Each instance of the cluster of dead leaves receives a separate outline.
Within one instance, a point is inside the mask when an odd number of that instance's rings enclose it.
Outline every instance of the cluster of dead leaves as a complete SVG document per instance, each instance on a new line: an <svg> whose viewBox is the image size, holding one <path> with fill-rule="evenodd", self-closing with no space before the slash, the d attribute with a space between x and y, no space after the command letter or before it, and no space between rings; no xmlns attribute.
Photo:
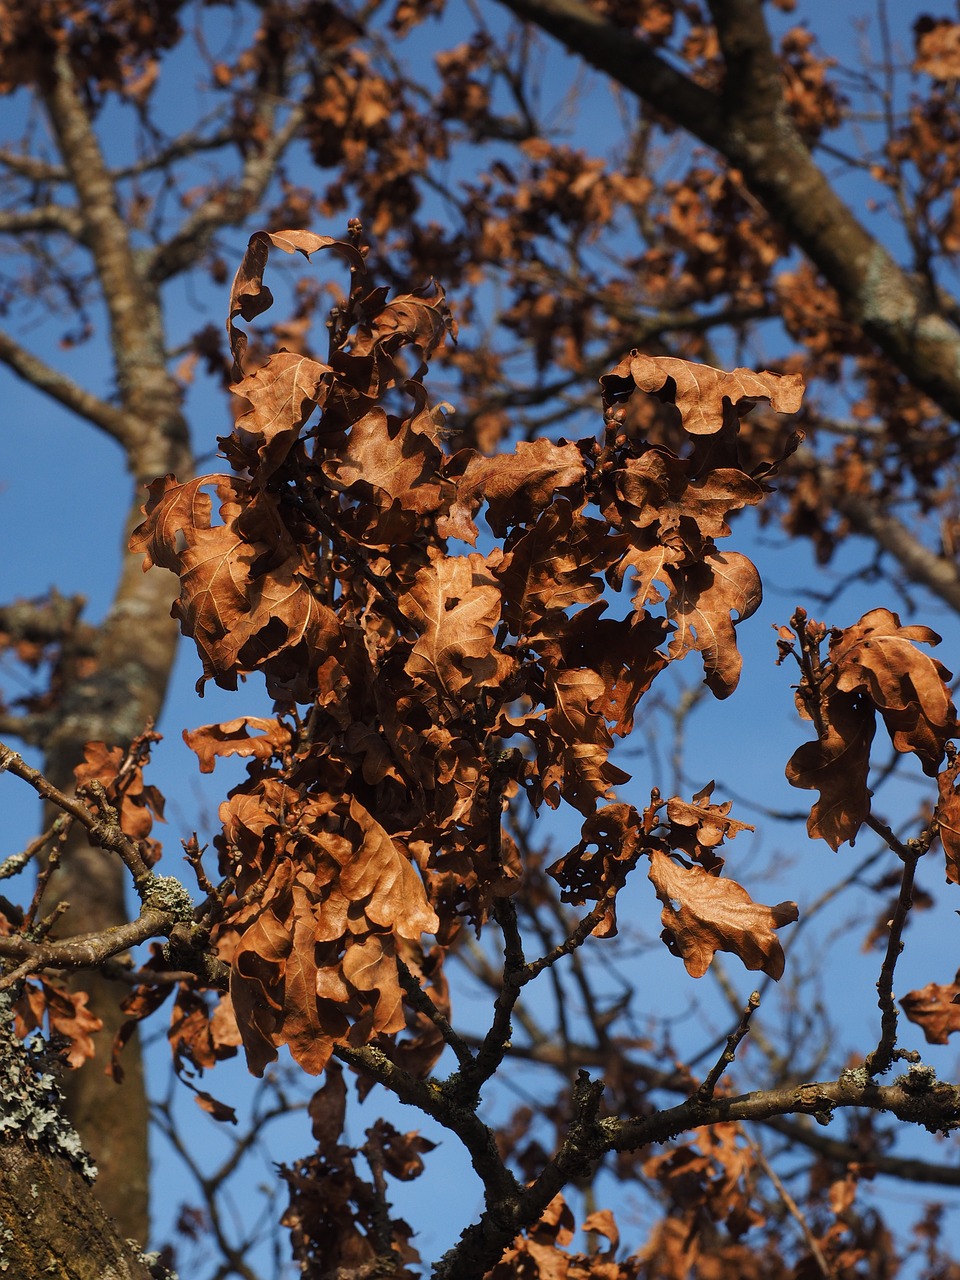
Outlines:
<svg viewBox="0 0 960 1280"><path fill-rule="evenodd" d="M385 1173L400 1181L411 1181L423 1173L423 1156L435 1146L415 1132L401 1133L381 1118L367 1131L360 1149L342 1143L347 1090L341 1069L333 1063L322 1086L313 1096L309 1108L316 1153L279 1170L289 1192L289 1203L281 1223L290 1230L293 1255L302 1275L367 1274L388 1275L396 1280L413 1280L415 1273L407 1269L421 1260L411 1241L413 1233L404 1220L390 1216L385 1197ZM356 1158L363 1156L373 1174L373 1181L361 1175Z"/></svg>
<svg viewBox="0 0 960 1280"><path fill-rule="evenodd" d="M787 779L795 786L821 792L806 824L809 835L825 839L835 850L846 841L853 843L870 810L869 766L878 712L896 751L915 754L927 776L937 776L949 744L959 731L949 686L950 672L916 645L936 645L940 636L924 626L902 626L897 615L885 609L874 609L849 628L828 630L824 625L808 621L802 609L792 617L793 631L781 627L781 655L795 654L802 672L796 700L800 715L816 725L817 739L796 749L787 766ZM941 813L949 877L956 880L956 843L953 834L957 805L952 785L954 772L940 775ZM829 638L826 656L821 654L822 643Z"/></svg>
<svg viewBox="0 0 960 1280"><path fill-rule="evenodd" d="M41 1028L49 1045L60 1051L63 1061L75 1070L96 1053L92 1036L102 1029L103 1023L88 1007L89 996L84 992L70 992L44 978L28 980L13 1006L15 1034L24 1037Z"/></svg>
<svg viewBox="0 0 960 1280"><path fill-rule="evenodd" d="M231 886L214 938L232 973L230 995L250 1067L259 1074L284 1044L307 1071L322 1070L336 1045L379 1041L417 1071L428 1071L442 1045L431 1021L403 1006L403 968L444 1007L443 952L466 920L481 929L496 898L522 887L523 869L500 820L504 803L524 797L531 806L570 804L584 815L583 839L552 871L570 901L603 903L596 933L615 932L614 896L642 853L661 902L665 940L697 977L720 949L779 977L784 957L773 930L797 917L793 904L762 907L723 872L716 846L742 828L704 793L638 814L628 805L606 803L628 776L608 759L616 738L630 734L638 703L665 665L695 651L716 697L728 696L741 673L735 628L760 603L760 578L745 555L720 549L732 513L760 501L784 452L748 473L738 465L740 420L761 400L786 413L800 405L800 377L717 369L633 352L603 379L604 438L527 442L489 457L468 448L447 454L423 380L428 359L455 331L438 285L395 298L369 283L359 225L344 242L299 231L254 234L234 282L227 321L239 394L251 405L221 444L236 474L156 481L130 546L180 578L174 614L198 646L206 678L233 689L239 677L260 670L275 701L275 718L242 717L186 734L205 771L230 754L248 757L248 776L221 807L220 870ZM338 254L350 270L349 296L330 319L331 348L324 362L282 350L244 377L245 335L236 323L262 315L272 299L262 279L269 251ZM677 450L623 432L624 405L645 393L676 414ZM622 617L605 617L612 592L628 590ZM481 511L496 543L477 551Z"/></svg>
<svg viewBox="0 0 960 1280"><path fill-rule="evenodd" d="M534 1280L637 1280L642 1274L640 1258L634 1256L619 1261L616 1257L621 1235L610 1210L599 1210L589 1214L580 1225L580 1231L603 1239L607 1246L588 1254L571 1252L569 1248L576 1234L576 1220L564 1197L559 1193L547 1207L538 1223L506 1249L501 1259L488 1274L487 1280L515 1280L519 1275Z"/></svg>

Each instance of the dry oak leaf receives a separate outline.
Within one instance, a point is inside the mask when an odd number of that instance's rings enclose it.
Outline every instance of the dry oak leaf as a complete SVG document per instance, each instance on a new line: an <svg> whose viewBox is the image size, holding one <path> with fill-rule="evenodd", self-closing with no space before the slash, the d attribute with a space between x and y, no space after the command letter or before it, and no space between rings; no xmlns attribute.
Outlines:
<svg viewBox="0 0 960 1280"><path fill-rule="evenodd" d="M636 707L668 660L658 649L666 637L666 622L642 612L623 619L601 618L608 602L601 600L581 609L571 617L564 614L546 620L542 634L531 639L531 645L554 670L590 668L603 680L603 693L592 702L592 709L603 714L613 735L626 736L632 732Z"/></svg>
<svg viewBox="0 0 960 1280"><path fill-rule="evenodd" d="M921 1028L929 1044L947 1044L950 1035L960 1030L960 1003L956 1003L960 995L960 970L951 984L928 983L925 987L908 993L899 1000L906 1017Z"/></svg>
<svg viewBox="0 0 960 1280"><path fill-rule="evenodd" d="M151 832L154 819L164 821L164 799L157 788L143 783L142 767L138 767L132 776L125 777L121 788L117 788L118 771L126 753L119 747L107 747L104 742L92 741L84 746L84 761L73 769L77 788L96 781L103 785L111 803L118 806L121 830L135 840L146 840Z"/></svg>
<svg viewBox="0 0 960 1280"><path fill-rule="evenodd" d="M313 1138L321 1149L331 1149L339 1142L345 1121L347 1090L342 1069L335 1060L328 1065L324 1083L313 1095L308 1105L308 1111L311 1121Z"/></svg>
<svg viewBox="0 0 960 1280"><path fill-rule="evenodd" d="M642 391L656 395L663 403L674 403L680 412L684 428L694 435L713 434L724 425L723 402L727 399L741 417L760 400L768 400L775 412L794 413L800 409L804 386L800 374L778 375L766 371L758 373L742 368L729 372L673 357L644 355L635 350L614 369L600 379L605 406L621 400L632 392L631 383Z"/></svg>
<svg viewBox="0 0 960 1280"><path fill-rule="evenodd" d="M705 682L717 698L722 699L730 695L738 685L742 662L736 643L735 625L730 614L737 613L739 623L752 615L760 605L762 598L761 582L755 567L747 557L737 552L721 552L713 550L701 562L686 566L667 566L664 573L671 586L671 594L667 603L667 615L677 626L668 649L669 660L676 661L691 651L700 651L705 671Z"/></svg>
<svg viewBox="0 0 960 1280"><path fill-rule="evenodd" d="M476 511L485 499L487 506L486 521L498 537L505 536L509 524L527 524L552 504L556 491L572 489L582 482L587 471L580 450L572 442L560 445L542 438L534 442L520 442L513 453L486 457L474 456L467 465L457 484L459 501Z"/></svg>
<svg viewBox="0 0 960 1280"><path fill-rule="evenodd" d="M443 458L442 451L426 436L411 429L407 424L376 407L352 425L344 448L338 451L338 457L323 464L323 470L336 488L356 497L362 497L371 492L378 507L385 509L397 502L410 517L413 532L417 529L418 517L437 510L442 503L438 474Z"/></svg>
<svg viewBox="0 0 960 1280"><path fill-rule="evenodd" d="M731 534L726 518L729 513L760 502L764 493L763 487L744 472L732 467L716 468L701 478L690 480L690 460L679 458L665 450L650 447L640 458L629 460L616 474L617 493L626 505L626 519L634 526L641 529L657 524L662 533L676 528L683 535L685 521L693 522L702 538L722 537Z"/></svg>
<svg viewBox="0 0 960 1280"><path fill-rule="evenodd" d="M944 850L946 865L946 878L948 882L960 883L960 792L957 788L957 777L960 772L960 756L954 756L938 777L939 798L934 815L934 823Z"/></svg>
<svg viewBox="0 0 960 1280"><path fill-rule="evenodd" d="M446 557L419 570L410 588L399 597L400 610L417 625L420 635L405 665L406 671L434 688L441 694L474 696L484 685L500 684L512 666L512 660L496 651L494 631L501 617L500 589L483 556L473 551L468 557Z"/></svg>
<svg viewBox="0 0 960 1280"><path fill-rule="evenodd" d="M675 796L666 803L666 814L671 826L666 838L671 848L684 851L687 856L710 867L720 860L712 851L728 837L732 839L742 831L754 831L754 826L730 818L731 800L718 805L709 803L715 784L711 781L692 797L692 802L686 802Z"/></svg>
<svg viewBox="0 0 960 1280"><path fill-rule="evenodd" d="M785 960L781 945L773 931L799 919L797 905L789 900L771 907L753 902L744 888L734 881L713 876L697 866L685 869L659 850L651 849L649 877L663 906L661 917L665 938L671 950L682 958L689 974L694 977L704 976L717 950L737 954L747 969L761 970L777 981L782 976Z"/></svg>
<svg viewBox="0 0 960 1280"><path fill-rule="evenodd" d="M353 244L301 230L286 230L275 232L257 231L249 239L247 249L235 276L231 289L227 327L234 364L233 376L236 382L243 378L241 363L247 344L247 336L233 325L237 315L248 321L263 313L273 304L272 292L262 283L271 245L289 254L299 252L309 259L310 254L324 248L332 248L347 260L352 269L363 271L364 267L362 255Z"/></svg>
<svg viewBox="0 0 960 1280"><path fill-rule="evenodd" d="M51 984L44 977L27 982L20 997L14 1004L16 1034L21 1037L42 1026L45 1014L49 1023L49 1033L58 1035L67 1043L62 1055L72 1069L78 1069L86 1060L96 1056L92 1034L102 1030L103 1022L88 1007L89 995L84 991L67 992Z"/></svg>
<svg viewBox="0 0 960 1280"><path fill-rule="evenodd" d="M238 469L246 468L262 482L281 466L315 408L323 404L329 391L332 367L288 351L281 351L271 356L265 365L230 387L233 393L248 400L253 407L237 419L232 435L220 440L230 463Z"/></svg>
<svg viewBox="0 0 960 1280"><path fill-rule="evenodd" d="M144 521L131 534L130 550L144 552L143 569L156 565L170 569L180 577L180 595L171 612L180 621L182 632L195 640L205 669L198 686L211 677L225 688L236 688L237 671L254 669L282 650L305 642L317 662L341 644L337 616L318 601L309 586L309 575L301 574L301 555L279 517L275 495L262 493L251 496L250 487L241 479L220 474L196 478L182 485L171 474L150 483ZM212 523L212 500L206 488L216 489L222 523Z"/></svg>
<svg viewBox="0 0 960 1280"><path fill-rule="evenodd" d="M936 19L923 15L914 24L916 55L912 70L929 75L934 80L951 81L960 79L960 24L946 19Z"/></svg>
<svg viewBox="0 0 960 1280"><path fill-rule="evenodd" d="M495 572L504 595L503 616L515 635L524 637L537 635L541 619L552 610L563 610L596 601L603 592L602 574L622 552L624 538L610 535L606 522L582 516L564 499L558 499L542 512L532 527L515 531ZM571 621L564 615L562 626Z"/></svg>
<svg viewBox="0 0 960 1280"><path fill-rule="evenodd" d="M421 289L386 301L387 289L374 289L362 303L364 314L351 341L350 353L358 357L391 353L403 346L412 345L419 349L424 360L445 343L447 335L456 340L457 326L446 303L444 291L438 282L432 281ZM414 377L419 378L422 369Z"/></svg>
<svg viewBox="0 0 960 1280"><path fill-rule="evenodd" d="M290 809L284 829L288 853L277 861L256 902L248 904L228 925L241 934L233 959L231 992L251 1071L259 1075L285 1043L300 1066L312 1074L324 1069L338 1040L360 1045L381 1034L392 1034L405 1028L396 959L396 938L418 941L422 932L435 932L441 922L428 904L421 877L381 825L352 797L347 805L320 794ZM333 809L340 812L340 831L330 831L325 818Z"/></svg>
<svg viewBox="0 0 960 1280"><path fill-rule="evenodd" d="M876 725L873 709L860 699L841 693L834 693L822 701L823 734L817 741L805 743L794 752L786 767L786 778L795 788L820 790L820 799L814 804L807 822L807 832L813 838L823 838L836 851L845 840L853 843L869 812L871 793L867 785L871 747Z"/></svg>
<svg viewBox="0 0 960 1280"><path fill-rule="evenodd" d="M230 721L202 726L192 730L184 730L182 736L187 746L198 755L200 772L213 773L217 758L235 755L265 761L290 746L292 739L291 731L275 719L244 716ZM250 730L260 730L259 736L251 736Z"/></svg>
<svg viewBox="0 0 960 1280"><path fill-rule="evenodd" d="M957 733L956 711L947 685L952 675L940 662L917 649L913 641L934 645L941 641L938 634L923 626L902 626L898 615L880 607L863 615L857 624L832 635L829 650L838 689L849 693L862 691L880 711L896 751L916 753L927 776L936 776L948 740Z"/></svg>

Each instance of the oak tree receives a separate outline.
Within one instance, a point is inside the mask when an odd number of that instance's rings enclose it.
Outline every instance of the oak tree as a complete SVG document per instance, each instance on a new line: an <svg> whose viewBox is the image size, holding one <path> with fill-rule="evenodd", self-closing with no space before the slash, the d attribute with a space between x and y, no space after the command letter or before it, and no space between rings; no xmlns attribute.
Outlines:
<svg viewBox="0 0 960 1280"><path fill-rule="evenodd" d="M301 1152L278 1172L293 1260L303 1276L586 1277L952 1274L937 1201L900 1240L870 1200L872 1178L955 1187L952 1160L909 1146L918 1128L949 1136L960 1120L960 1086L938 1080L930 1050L960 1028L960 988L949 959L907 991L897 969L910 921L960 880L959 726L948 671L912 596L960 608L956 554L960 328L953 284L960 25L919 12L904 55L879 0L877 55L856 69L820 50L811 32L758 0L505 0L504 5L259 3L130 5L129 0L4 0L0 81L24 132L0 149L9 267L0 358L16 375L120 445L133 482L112 606L100 622L55 590L0 609L7 669L30 682L4 704L0 726L40 758L0 744L0 770L45 802L42 833L0 864L1 897L4 1265L74 1275L146 1275L162 1266L124 1243L146 1238L146 1108L137 1029L166 1023L175 1079L216 1123L237 1121L215 1067L238 1055L265 1090L223 1168L206 1176L167 1102L156 1113L206 1197L178 1230L216 1253L210 1274L257 1276L252 1232L223 1223L222 1186L273 1116L300 1115ZM810 542L819 574L770 642L801 720L792 743L772 742L792 786L810 792L805 836L847 858L858 836L876 844L798 911L799 891L768 905L758 862L740 868L734 839L775 816L727 760L723 788L684 775L682 733L699 695L669 682L696 664L703 693L723 703L745 682L739 634L763 598L757 522ZM185 828L157 841L165 804L150 767L178 632L193 643L197 683L231 693L228 718L178 727L204 775L246 764L223 789L211 839ZM853 887L878 897L866 944L877 951L875 1027L839 1052L814 987L830 957L806 968L790 941ZM440 1257L422 1256L391 1189L428 1173L434 1140L354 1108L392 1095L466 1151L483 1205ZM675 958L679 991L716 975L725 1013L678 1049L677 998L631 976L639 929ZM873 601L856 616L821 588L852 534L870 539ZM193 423L195 449L220 461L196 475L185 398L200 379L232 394L233 427ZM57 367L50 317L66 352L109 337L114 381ZM181 280L227 307L222 328L164 311ZM566 138L551 75L584 119L600 111L607 127ZM184 128L176 93L188 66L210 107ZM920 803L886 811L887 781L912 763ZM672 722L676 766L655 777L652 734ZM723 958L763 977L742 1000ZM503 1111L519 1069L530 1083L521 1105ZM468 1012L468 980L487 995L482 1017ZM626 1209L633 1191L649 1206L639 1228ZM647 742L642 771L625 748Z"/></svg>

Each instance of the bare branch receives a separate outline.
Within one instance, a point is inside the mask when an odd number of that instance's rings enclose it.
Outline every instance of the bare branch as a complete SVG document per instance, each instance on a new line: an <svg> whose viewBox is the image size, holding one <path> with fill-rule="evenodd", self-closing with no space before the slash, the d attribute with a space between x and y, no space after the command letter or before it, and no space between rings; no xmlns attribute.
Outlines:
<svg viewBox="0 0 960 1280"><path fill-rule="evenodd" d="M866 1058L865 1067L872 1077L887 1071L894 1060L898 1023L898 1015L893 996L893 981L897 961L903 949L902 935L913 901L913 888L917 865L929 845L929 837L904 844L883 824L868 814L867 823L885 839L902 860L903 866L897 904L890 923L886 950L877 985L879 1007L881 1011L881 1035L878 1045Z"/></svg>
<svg viewBox="0 0 960 1280"><path fill-rule="evenodd" d="M767 1159L763 1149L747 1135L743 1135L759 1165L764 1171L776 1190L791 1217L797 1222L816 1264L825 1280L831 1280L833 1272L807 1219Z"/></svg>
<svg viewBox="0 0 960 1280"><path fill-rule="evenodd" d="M262 199L284 152L296 136L304 117L304 110L295 104L281 127L275 128L272 123L272 109L263 108L262 113L271 117L266 133L268 139L261 148L252 148L247 157L241 177L236 185L224 192L213 195L197 208L181 229L165 243L157 247L148 258L146 275L155 283L160 283L192 267L208 248L216 232L226 226L240 225Z"/></svg>
<svg viewBox="0 0 960 1280"><path fill-rule="evenodd" d="M23 959L15 969L0 978L0 991L10 989L27 977L42 970L63 970L98 969L106 960L150 939L168 935L176 923L177 915L145 904L136 920L98 932L79 935L62 941L37 943L15 935L0 938L0 955Z"/></svg>
<svg viewBox="0 0 960 1280"><path fill-rule="evenodd" d="M64 793L47 780L41 772L26 764L22 757L0 742L0 772L8 771L29 784L39 796L79 821L86 830L92 843L117 853L129 870L139 891L154 878L137 842L124 833L113 815L113 820L97 817L80 801Z"/></svg>
<svg viewBox="0 0 960 1280"><path fill-rule="evenodd" d="M702 1104L710 1101L714 1096L716 1087L727 1068L734 1062L737 1048L748 1033L751 1019L760 1005L760 993L754 990L750 995L747 1005L743 1010L738 1024L727 1038L724 1050L694 1095L697 1102Z"/></svg>
<svg viewBox="0 0 960 1280"><path fill-rule="evenodd" d="M51 232L60 232L80 243L83 239L83 224L82 219L75 208L58 204L34 205L33 207L15 211L8 210L0 211L0 234L16 235L26 233Z"/></svg>
<svg viewBox="0 0 960 1280"><path fill-rule="evenodd" d="M454 1052L461 1067L472 1067L474 1060L469 1048L434 1002L402 959L397 957L399 979L412 1007L422 1014L438 1029L444 1040Z"/></svg>
<svg viewBox="0 0 960 1280"><path fill-rule="evenodd" d="M126 413L81 387L70 378L21 346L7 333L0 331L0 359L21 378L37 390L47 395L113 438L125 448L129 447L134 435L131 419Z"/></svg>

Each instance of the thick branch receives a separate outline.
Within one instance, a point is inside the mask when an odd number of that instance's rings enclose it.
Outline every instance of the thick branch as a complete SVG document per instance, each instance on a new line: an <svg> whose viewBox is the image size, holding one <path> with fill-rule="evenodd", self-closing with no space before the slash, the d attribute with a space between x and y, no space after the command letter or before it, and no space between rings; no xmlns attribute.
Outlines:
<svg viewBox="0 0 960 1280"><path fill-rule="evenodd" d="M22 347L7 333L0 331L0 360L21 378L39 391L47 395L109 435L127 449L133 438L133 425L127 414L80 386L71 379Z"/></svg>
<svg viewBox="0 0 960 1280"><path fill-rule="evenodd" d="M380 1050L371 1045L358 1049L339 1044L333 1051L338 1058L359 1072L375 1079L403 1102L417 1108L456 1135L469 1153L473 1166L483 1186L488 1215L499 1221L510 1221L520 1199L521 1187L502 1161L492 1130L468 1107L463 1106L459 1099L462 1087L455 1076L446 1086L420 1080L396 1065Z"/></svg>
<svg viewBox="0 0 960 1280"><path fill-rule="evenodd" d="M943 1164L892 1154L881 1154L871 1149L868 1156L857 1142L836 1138L818 1126L777 1114L760 1122L796 1143L843 1165L869 1158L870 1165L880 1174L908 1181L931 1185L960 1186L960 1166ZM615 1044L602 1048L577 1042L564 1047L551 1040L540 1044L511 1046L511 1058L541 1065L567 1076L571 1063L579 1067L594 1067L609 1071L612 1056L623 1052L627 1072L650 1089L689 1095L689 1079L683 1072L669 1072L641 1061L634 1061ZM478 1045L478 1040L467 1037L468 1043Z"/></svg>
<svg viewBox="0 0 960 1280"><path fill-rule="evenodd" d="M81 935L60 941L36 943L15 935L0 938L0 955L22 960L17 967L0 978L0 992L9 989L32 974L50 970L92 970L100 968L104 962L121 953L152 938L168 936L176 924L176 915L152 906L144 906L137 919L99 932Z"/></svg>
<svg viewBox="0 0 960 1280"><path fill-rule="evenodd" d="M76 241L83 241L83 223L76 210L68 206L56 204L46 204L15 211L0 211L0 234L17 235L27 233L60 232L69 236Z"/></svg>
<svg viewBox="0 0 960 1280"><path fill-rule="evenodd" d="M596 1085L582 1074L573 1098L575 1115L566 1140L535 1183L524 1191L508 1218L501 1212L495 1220L489 1210L434 1267L434 1280L482 1280L514 1236L537 1222L549 1202L571 1179L589 1172L594 1163L608 1151L633 1151L652 1143L660 1143L697 1128L733 1121L766 1121L772 1117L811 1114L827 1119L836 1108L859 1107L890 1112L903 1121L946 1132L960 1126L960 1088L936 1081L933 1073L918 1068L884 1087L871 1082L865 1071L845 1071L838 1080L765 1090L737 1097L716 1097L705 1103L695 1096L677 1106L637 1120L599 1119L597 1113L598 1096Z"/></svg>
<svg viewBox="0 0 960 1280"><path fill-rule="evenodd" d="M139 447L133 449L129 431L124 440L130 447L132 470L145 483L170 469L169 449L172 439L186 443L187 432L182 414L179 391L166 369L162 324L158 299L139 269L127 226L120 213L116 191L66 49L58 49L51 59L49 78L43 88L43 97L57 144L76 194L86 242L92 254L107 311L121 397L131 421L141 425Z"/></svg>
<svg viewBox="0 0 960 1280"><path fill-rule="evenodd" d="M729 66L722 97L698 86L626 30L607 21L580 0L501 0L513 13L556 37L568 48L718 152L741 173L747 187L836 289L848 314L912 381L954 418L960 419L960 333L925 296L922 290L856 218L815 163L786 110L760 5L754 0L715 0L712 8Z"/></svg>

